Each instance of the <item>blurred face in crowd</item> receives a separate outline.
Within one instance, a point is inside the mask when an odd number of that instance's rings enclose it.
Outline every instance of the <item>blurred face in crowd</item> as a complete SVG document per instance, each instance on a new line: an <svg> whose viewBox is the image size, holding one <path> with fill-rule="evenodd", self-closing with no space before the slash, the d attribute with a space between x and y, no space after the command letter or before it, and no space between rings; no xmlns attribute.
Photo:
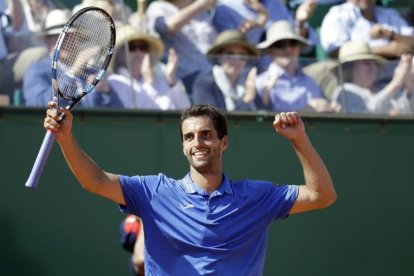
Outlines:
<svg viewBox="0 0 414 276"><path fill-rule="evenodd" d="M268 54L273 57L273 61L277 64L283 68L286 68L290 66L296 66L301 50L301 45L300 41L292 39L283 39L285 40L280 40L276 42L269 46L267 50Z"/></svg>
<svg viewBox="0 0 414 276"><path fill-rule="evenodd" d="M358 61L354 61L352 67L352 77L351 81L356 84L362 87L369 89L371 89L378 77L379 69L379 65L377 61L371 60L362 60Z"/></svg>
<svg viewBox="0 0 414 276"><path fill-rule="evenodd" d="M120 66L127 68L127 56L130 61L132 72L133 77L141 77L141 68L143 60L145 56L150 50L149 46L147 42L143 40L133 40L128 42L128 47L125 49L129 50L129 55L128 57L124 47L118 50L118 54L117 58L119 61Z"/></svg>
<svg viewBox="0 0 414 276"><path fill-rule="evenodd" d="M226 47L221 53L220 63L226 75L231 78L236 78L240 75L246 64L249 58L248 53L242 46L236 45Z"/></svg>

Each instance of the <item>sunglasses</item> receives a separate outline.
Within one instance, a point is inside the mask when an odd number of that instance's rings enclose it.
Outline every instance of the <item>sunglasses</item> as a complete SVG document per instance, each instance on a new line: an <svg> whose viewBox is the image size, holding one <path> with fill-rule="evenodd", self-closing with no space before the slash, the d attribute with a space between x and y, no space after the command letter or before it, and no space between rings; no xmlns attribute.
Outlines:
<svg viewBox="0 0 414 276"><path fill-rule="evenodd" d="M148 52L149 50L149 45L146 43L142 41L132 41L128 43L128 47L130 51L134 51L138 50L142 52Z"/></svg>
<svg viewBox="0 0 414 276"><path fill-rule="evenodd" d="M300 42L296 40L288 39L286 40L281 40L276 42L271 45L270 44L270 48L282 49L298 47L300 44Z"/></svg>
<svg viewBox="0 0 414 276"><path fill-rule="evenodd" d="M249 59L248 53L244 52L245 51L240 52L232 51L225 51L220 54L222 59L223 58L229 60L245 60Z"/></svg>

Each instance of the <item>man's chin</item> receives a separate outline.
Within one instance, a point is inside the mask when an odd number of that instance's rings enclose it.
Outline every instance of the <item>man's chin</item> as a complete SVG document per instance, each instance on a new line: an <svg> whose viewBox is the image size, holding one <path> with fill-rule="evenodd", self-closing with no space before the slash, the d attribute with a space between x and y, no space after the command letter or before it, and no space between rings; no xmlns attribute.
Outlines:
<svg viewBox="0 0 414 276"><path fill-rule="evenodd" d="M191 165L192 167L198 171L202 171L208 168L209 162L206 160L196 160L198 161L192 160Z"/></svg>

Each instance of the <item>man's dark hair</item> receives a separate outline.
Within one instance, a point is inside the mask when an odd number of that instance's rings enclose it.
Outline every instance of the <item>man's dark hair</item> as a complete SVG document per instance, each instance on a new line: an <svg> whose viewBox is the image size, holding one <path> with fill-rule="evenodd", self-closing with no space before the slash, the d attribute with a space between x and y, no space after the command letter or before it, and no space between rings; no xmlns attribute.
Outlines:
<svg viewBox="0 0 414 276"><path fill-rule="evenodd" d="M183 141L182 125L185 120L192 117L199 117L204 116L210 118L216 131L217 131L218 137L221 140L224 136L228 135L227 124L227 120L224 114L218 109L211 105L195 105L183 111L181 116L180 123L180 131L181 141Z"/></svg>

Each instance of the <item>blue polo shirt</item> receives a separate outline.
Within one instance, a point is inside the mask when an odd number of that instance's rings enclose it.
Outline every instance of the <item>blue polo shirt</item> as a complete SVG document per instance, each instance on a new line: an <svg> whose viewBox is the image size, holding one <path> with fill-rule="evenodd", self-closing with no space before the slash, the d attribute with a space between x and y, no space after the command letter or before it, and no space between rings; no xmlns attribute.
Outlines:
<svg viewBox="0 0 414 276"><path fill-rule="evenodd" d="M137 215L143 220L145 235L145 265L146 275L203 275L207 274L216 275L262 275L269 229L272 222L281 218L286 218L298 195L298 187L294 185L275 185L269 182L253 180L230 181L225 175L222 183L217 190L209 194L192 181L189 174L180 180L172 179L163 174L145 176L119 176L126 204L120 206L121 211Z"/></svg>

